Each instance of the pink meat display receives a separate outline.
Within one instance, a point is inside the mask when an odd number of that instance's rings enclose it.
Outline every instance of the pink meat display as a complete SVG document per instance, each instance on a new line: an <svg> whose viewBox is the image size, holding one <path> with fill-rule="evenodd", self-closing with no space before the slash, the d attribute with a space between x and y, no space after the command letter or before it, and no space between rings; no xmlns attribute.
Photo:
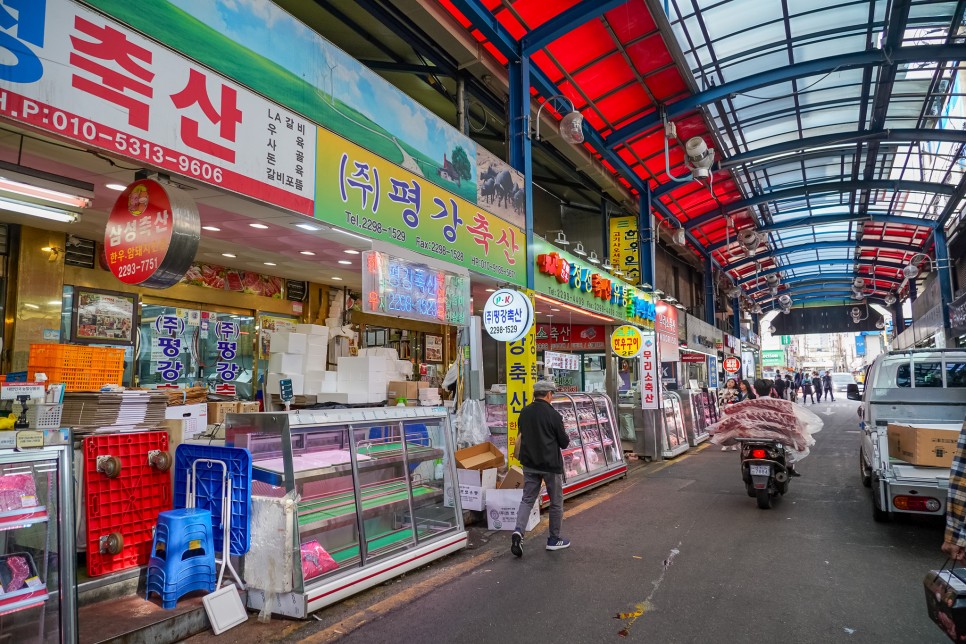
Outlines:
<svg viewBox="0 0 966 644"><path fill-rule="evenodd" d="M730 405L724 409L722 419L708 428L712 435L711 442L718 445L728 446L735 444L737 438L752 438L781 441L793 450L793 460L799 460L807 456L810 446L814 444L813 434L822 428L823 422L817 415L789 401L772 398L759 398Z"/></svg>
<svg viewBox="0 0 966 644"><path fill-rule="evenodd" d="M0 477L0 512L19 510L24 507L24 499L29 499L32 505L36 505L36 489L33 474L7 474Z"/></svg>
<svg viewBox="0 0 966 644"><path fill-rule="evenodd" d="M30 575L30 568L25 557L19 556L11 556L5 562L11 573L11 578L6 587L6 592L13 592L19 590L23 587L26 580Z"/></svg>

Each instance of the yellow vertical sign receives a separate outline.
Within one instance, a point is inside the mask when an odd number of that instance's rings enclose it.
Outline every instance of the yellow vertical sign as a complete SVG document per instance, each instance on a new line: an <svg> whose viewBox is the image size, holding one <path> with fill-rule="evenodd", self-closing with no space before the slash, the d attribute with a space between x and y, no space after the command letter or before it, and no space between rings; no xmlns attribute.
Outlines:
<svg viewBox="0 0 966 644"><path fill-rule="evenodd" d="M533 387L536 381L536 335L537 325L534 323L525 337L520 340L506 344L507 431L508 445L508 462L510 466L519 466L520 462L514 455L519 434L519 415L523 408L531 402ZM534 295L532 291L521 290L533 303Z"/></svg>
<svg viewBox="0 0 966 644"><path fill-rule="evenodd" d="M640 257L638 247L638 234L636 217L631 216L611 217L609 221L610 241L610 260L613 266L624 272L628 281L635 284L639 283L640 269Z"/></svg>

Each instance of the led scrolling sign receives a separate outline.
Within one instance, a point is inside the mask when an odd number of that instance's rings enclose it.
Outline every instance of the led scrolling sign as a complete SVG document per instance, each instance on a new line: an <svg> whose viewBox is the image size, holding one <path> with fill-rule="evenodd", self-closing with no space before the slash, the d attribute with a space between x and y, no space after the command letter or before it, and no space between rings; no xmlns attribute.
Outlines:
<svg viewBox="0 0 966 644"><path fill-rule="evenodd" d="M363 308L364 312L444 324L467 325L469 321L470 285L468 277L390 256L376 251L366 251L363 256Z"/></svg>

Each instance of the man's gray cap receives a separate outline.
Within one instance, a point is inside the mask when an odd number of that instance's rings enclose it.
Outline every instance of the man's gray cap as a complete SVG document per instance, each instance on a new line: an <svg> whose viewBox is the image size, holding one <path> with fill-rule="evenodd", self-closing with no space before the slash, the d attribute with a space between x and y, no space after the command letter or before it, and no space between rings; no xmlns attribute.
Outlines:
<svg viewBox="0 0 966 644"><path fill-rule="evenodd" d="M556 385L551 381L547 380L541 380L536 382L533 389L534 393L540 393L555 392L557 389Z"/></svg>

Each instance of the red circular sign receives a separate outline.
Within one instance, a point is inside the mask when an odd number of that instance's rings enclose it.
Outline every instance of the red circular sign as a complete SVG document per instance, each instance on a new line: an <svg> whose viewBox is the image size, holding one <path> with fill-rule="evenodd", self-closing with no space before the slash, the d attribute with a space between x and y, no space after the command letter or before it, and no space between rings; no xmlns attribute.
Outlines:
<svg viewBox="0 0 966 644"><path fill-rule="evenodd" d="M110 214L104 236L104 253L108 268L122 282L154 288L166 288L175 284L182 278L194 259L200 239L200 220L193 200L175 187L163 185L151 179L141 179L131 184L121 193Z"/></svg>
<svg viewBox="0 0 966 644"><path fill-rule="evenodd" d="M728 373L739 373L741 366L741 362L739 358L733 357L727 357L723 362L723 369Z"/></svg>

